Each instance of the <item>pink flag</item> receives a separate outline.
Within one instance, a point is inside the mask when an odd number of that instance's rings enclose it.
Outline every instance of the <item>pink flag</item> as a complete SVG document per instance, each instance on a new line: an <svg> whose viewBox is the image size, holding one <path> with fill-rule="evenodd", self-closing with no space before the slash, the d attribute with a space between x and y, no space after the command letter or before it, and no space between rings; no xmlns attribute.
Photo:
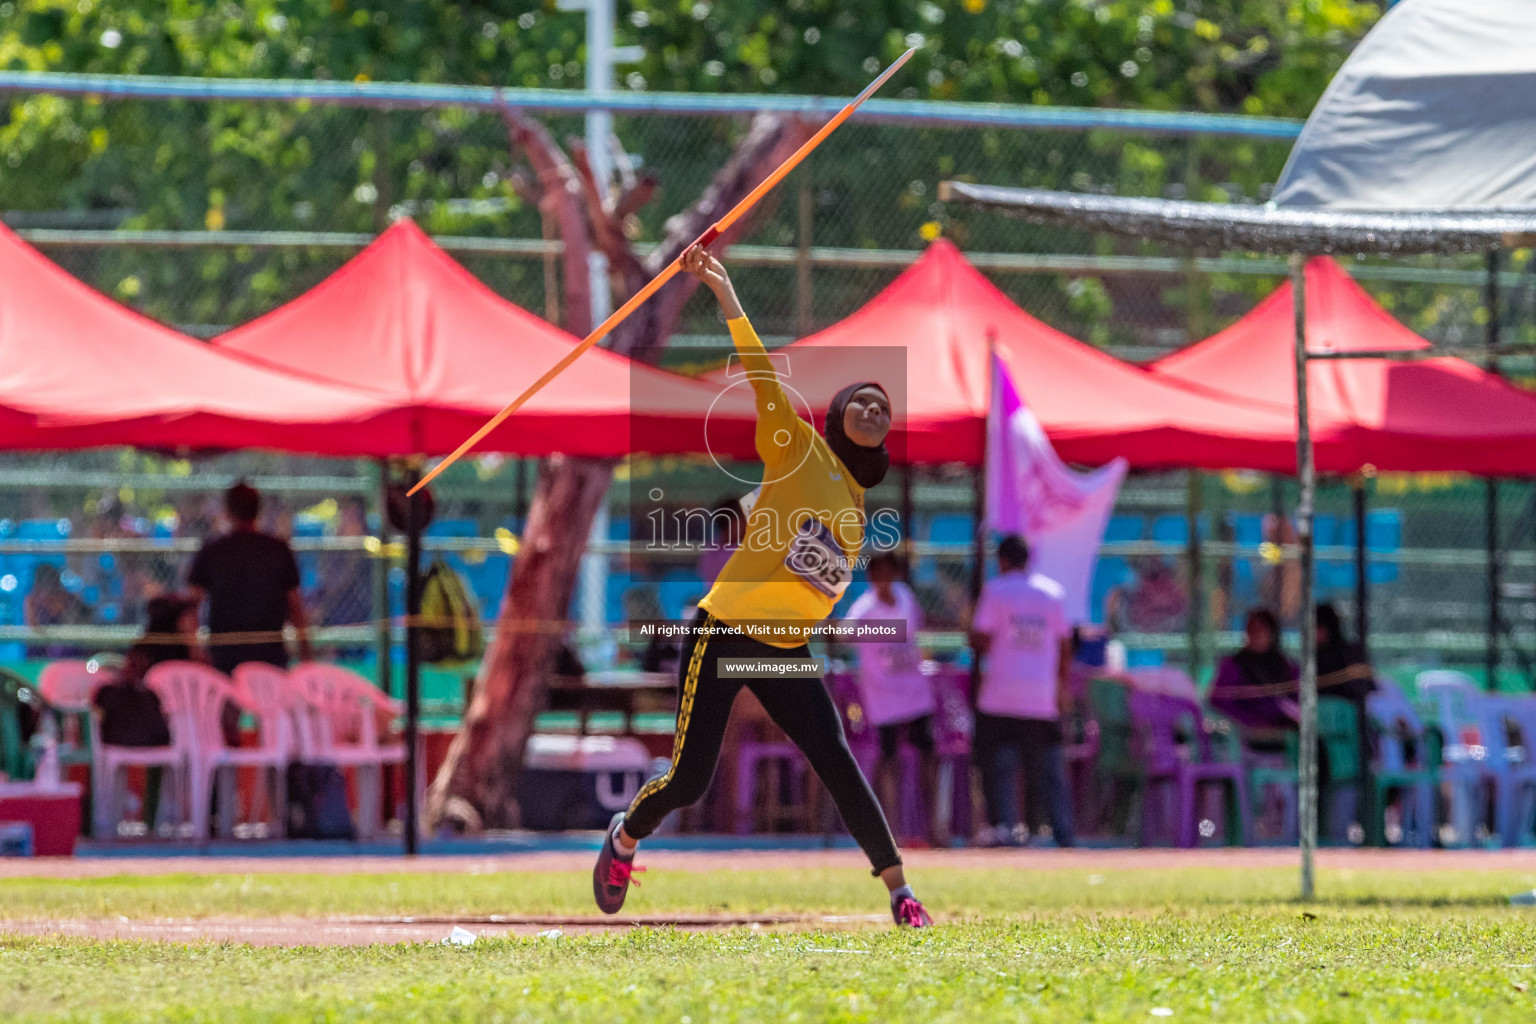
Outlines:
<svg viewBox="0 0 1536 1024"><path fill-rule="evenodd" d="M1061 462L1038 422L1015 388L1006 366L992 354L992 395L988 423L986 463L986 524L995 531L1024 535L1032 550L1031 569L1053 579L1065 589L1068 618L1076 624L1090 621L1089 602L1092 574L1106 525L1129 464L1121 457L1095 470L1076 472Z"/></svg>

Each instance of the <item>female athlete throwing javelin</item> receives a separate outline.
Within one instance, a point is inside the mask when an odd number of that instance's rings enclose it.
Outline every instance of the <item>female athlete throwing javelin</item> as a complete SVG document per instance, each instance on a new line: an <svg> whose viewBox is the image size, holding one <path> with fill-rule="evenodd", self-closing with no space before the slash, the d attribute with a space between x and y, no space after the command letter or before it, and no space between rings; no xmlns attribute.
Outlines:
<svg viewBox="0 0 1536 1024"><path fill-rule="evenodd" d="M816 671L791 673L797 662L812 662L806 641L812 628L826 618L850 579L850 560L864 544L864 492L881 481L890 463L884 443L890 427L890 400L878 383L851 383L833 398L821 436L794 411L721 263L703 247L693 246L682 257L681 268L708 286L717 297L756 398L755 448L765 467L764 481L751 506L745 536L700 605L680 658L678 719L671 763L666 772L644 784L628 809L614 817L594 868L594 895L603 913L620 911L632 878L637 844L654 831L667 813L700 800L711 780L734 700L743 685L753 692L773 720L800 749L831 794L847 826L889 890L893 917L900 926L925 927L933 922L905 881L901 859L881 808L848 747L837 710ZM734 676L725 661L739 659L757 662L756 677Z"/></svg>

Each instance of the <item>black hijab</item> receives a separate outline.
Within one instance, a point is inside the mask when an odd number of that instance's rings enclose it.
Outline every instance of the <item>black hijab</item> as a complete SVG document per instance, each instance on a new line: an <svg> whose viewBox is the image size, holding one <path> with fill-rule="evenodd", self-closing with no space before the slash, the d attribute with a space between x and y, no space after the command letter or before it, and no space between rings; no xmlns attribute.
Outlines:
<svg viewBox="0 0 1536 1024"><path fill-rule="evenodd" d="M854 394L863 388L874 387L889 399L888 395L879 384L872 382L857 382L839 391L832 400L824 424L824 435L830 448L862 488L868 489L879 484L884 477L890 465L889 453L883 441L878 447L860 446L847 436L844 429L844 416L849 402Z"/></svg>
<svg viewBox="0 0 1536 1024"><path fill-rule="evenodd" d="M1372 675L1364 649L1360 645L1349 642L1345 636L1337 610L1330 604L1319 604L1316 609L1317 623L1324 636L1317 646L1316 663L1319 681L1328 694L1360 699L1374 690Z"/></svg>

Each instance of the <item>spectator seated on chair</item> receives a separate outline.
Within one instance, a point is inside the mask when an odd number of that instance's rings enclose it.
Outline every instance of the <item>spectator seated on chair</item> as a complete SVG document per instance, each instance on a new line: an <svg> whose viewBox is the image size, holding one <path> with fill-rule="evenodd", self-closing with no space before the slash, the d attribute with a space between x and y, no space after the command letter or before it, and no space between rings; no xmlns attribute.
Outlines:
<svg viewBox="0 0 1536 1024"><path fill-rule="evenodd" d="M1277 618L1266 607L1249 611L1245 624L1246 639L1243 647L1220 662L1209 697L1210 705L1236 722L1243 730L1245 742L1253 750L1272 751L1284 750L1286 734L1297 731L1299 710L1296 700L1299 667L1281 650Z"/></svg>
<svg viewBox="0 0 1536 1024"><path fill-rule="evenodd" d="M1332 605L1324 603L1317 606L1316 614L1317 628L1316 668L1319 694L1347 699L1363 707L1366 697L1375 690L1374 675L1363 647L1346 639L1338 612Z"/></svg>
<svg viewBox="0 0 1536 1024"><path fill-rule="evenodd" d="M198 621L196 604L189 599L166 595L149 601L145 635L130 648L115 680L100 687L92 700L101 713L101 741L108 745L128 747L164 747L172 743L167 719L158 695L145 683L145 677L151 668L163 662L198 660L194 647ZM160 790L162 770L158 765L147 768L145 823L153 827Z"/></svg>

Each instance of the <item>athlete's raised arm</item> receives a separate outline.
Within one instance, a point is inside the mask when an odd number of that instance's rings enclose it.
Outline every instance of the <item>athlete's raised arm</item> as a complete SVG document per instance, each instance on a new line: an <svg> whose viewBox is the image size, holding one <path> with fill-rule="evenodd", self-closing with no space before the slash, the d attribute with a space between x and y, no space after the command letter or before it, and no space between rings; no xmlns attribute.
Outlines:
<svg viewBox="0 0 1536 1024"><path fill-rule="evenodd" d="M802 453L806 433L812 429L794 410L780 382L778 374L766 350L746 316L723 264L704 247L695 245L686 250L681 259L681 269L693 275L714 293L727 320L727 325L755 395L758 418L754 446L766 465Z"/></svg>

